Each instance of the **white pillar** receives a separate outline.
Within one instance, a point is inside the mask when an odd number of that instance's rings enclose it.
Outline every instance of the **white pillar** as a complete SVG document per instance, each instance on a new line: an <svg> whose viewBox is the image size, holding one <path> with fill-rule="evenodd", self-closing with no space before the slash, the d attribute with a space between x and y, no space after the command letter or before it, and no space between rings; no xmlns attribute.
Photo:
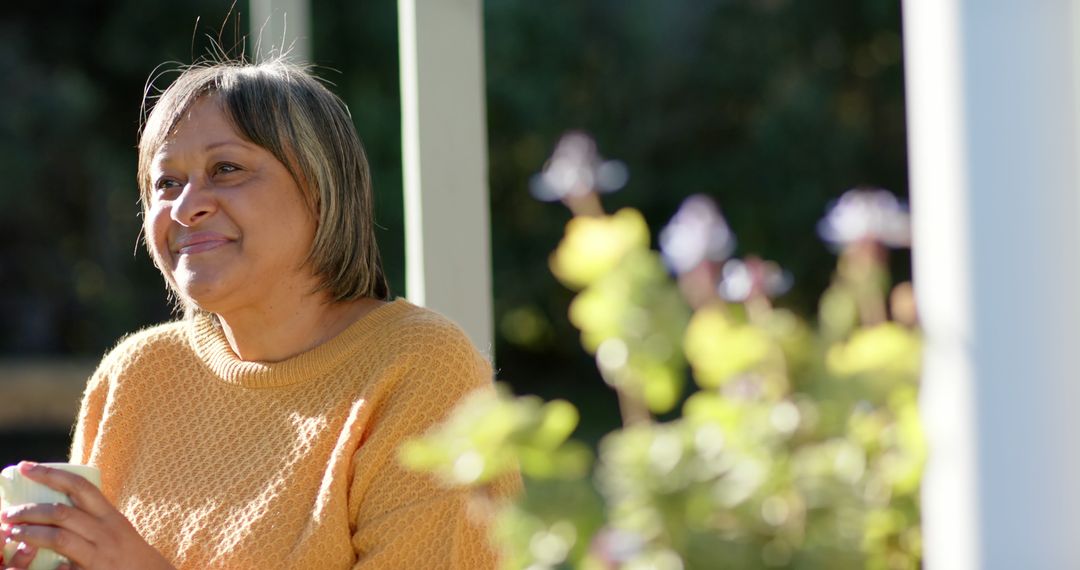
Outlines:
<svg viewBox="0 0 1080 570"><path fill-rule="evenodd" d="M931 455L924 482L923 513L926 565L929 570L1040 569L1073 568L1080 562L1080 337L1080 221L1077 66L1074 3L1064 0L908 0L903 3L916 291L927 340L921 398Z"/></svg>
<svg viewBox="0 0 1080 570"><path fill-rule="evenodd" d="M461 325L481 351L492 352L492 315L483 43L483 20L480 0L398 0L402 106L403 168L406 228L406 294L412 302L438 310Z"/></svg>
<svg viewBox="0 0 1080 570"><path fill-rule="evenodd" d="M289 60L298 63L311 63L311 13L310 0L250 0L250 47L256 61L269 56L287 52Z"/></svg>

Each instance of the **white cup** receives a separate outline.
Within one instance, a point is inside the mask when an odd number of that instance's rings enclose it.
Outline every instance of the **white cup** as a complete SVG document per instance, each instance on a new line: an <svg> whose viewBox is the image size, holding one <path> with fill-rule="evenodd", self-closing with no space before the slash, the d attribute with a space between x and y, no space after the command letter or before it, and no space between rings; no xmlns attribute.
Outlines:
<svg viewBox="0 0 1080 570"><path fill-rule="evenodd" d="M20 505L38 503L55 503L72 505L70 498L66 495L25 477L18 471L17 466L9 466L0 471L0 509ZM39 549L27 570L53 570L63 563L68 562L66 558L48 549ZM100 488L100 471L95 467L66 463L43 463L42 465L72 473L81 476ZM4 560L9 561L15 555L18 545L17 541L9 540L4 545Z"/></svg>

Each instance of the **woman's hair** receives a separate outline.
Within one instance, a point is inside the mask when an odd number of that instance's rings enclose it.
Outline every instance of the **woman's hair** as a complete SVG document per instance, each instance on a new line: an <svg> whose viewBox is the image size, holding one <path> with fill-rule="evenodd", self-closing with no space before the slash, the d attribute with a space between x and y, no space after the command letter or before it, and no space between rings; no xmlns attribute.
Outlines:
<svg viewBox="0 0 1080 570"><path fill-rule="evenodd" d="M318 291L327 291L335 302L364 298L389 299L389 288L374 235L373 202L368 161L345 104L306 69L279 59L251 64L231 61L203 63L186 67L146 114L149 103L144 102L144 122L139 139L138 182L144 215L149 207L152 188L150 173L151 161L193 104L201 97L214 95L239 135L272 153L289 170L317 221L317 229L306 263L321 281ZM181 303L184 298L174 291Z"/></svg>

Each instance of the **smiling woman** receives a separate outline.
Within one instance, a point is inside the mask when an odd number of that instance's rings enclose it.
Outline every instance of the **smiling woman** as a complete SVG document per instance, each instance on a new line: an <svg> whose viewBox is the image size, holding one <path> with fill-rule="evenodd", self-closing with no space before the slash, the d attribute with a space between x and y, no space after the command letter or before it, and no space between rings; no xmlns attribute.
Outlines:
<svg viewBox="0 0 1080 570"><path fill-rule="evenodd" d="M101 469L101 492L70 474L28 463L21 466L22 475L68 493L75 506L24 505L3 511L3 535L24 545L4 566L27 567L39 547L56 550L80 568L491 568L499 562L485 539L488 521L469 510L467 495L442 488L433 478L404 470L396 461L398 446L441 420L468 392L493 389L491 366L454 323L433 312L390 297L373 235L372 198L366 159L345 105L306 71L278 60L255 65L229 62L190 67L162 94L148 117L140 140L138 176L147 246L185 317L128 336L104 358L85 390L70 460ZM490 486L492 497L508 497L520 486L516 473Z"/></svg>
<svg viewBox="0 0 1080 570"><path fill-rule="evenodd" d="M146 200L146 234L155 262L179 296L203 310L232 317L222 321L231 329L239 318L254 319L265 318L261 307L283 307L307 298L303 293L319 289L319 277L304 268L316 229L316 219L289 170L267 150L245 140L234 130L218 96L208 95L196 101L153 157L149 173L153 182ZM276 360L282 355L237 353L241 356L257 360ZM260 287L247 286L259 282Z"/></svg>

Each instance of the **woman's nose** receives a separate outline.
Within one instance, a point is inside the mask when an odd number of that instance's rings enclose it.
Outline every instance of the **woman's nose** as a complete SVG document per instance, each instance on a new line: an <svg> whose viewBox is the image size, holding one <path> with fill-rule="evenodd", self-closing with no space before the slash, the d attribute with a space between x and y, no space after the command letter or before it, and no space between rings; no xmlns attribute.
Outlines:
<svg viewBox="0 0 1080 570"><path fill-rule="evenodd" d="M196 224L201 220L210 216L217 208L216 200L211 190L202 181L191 179L184 187L182 191L173 204L171 211L171 219L184 226L191 226Z"/></svg>

